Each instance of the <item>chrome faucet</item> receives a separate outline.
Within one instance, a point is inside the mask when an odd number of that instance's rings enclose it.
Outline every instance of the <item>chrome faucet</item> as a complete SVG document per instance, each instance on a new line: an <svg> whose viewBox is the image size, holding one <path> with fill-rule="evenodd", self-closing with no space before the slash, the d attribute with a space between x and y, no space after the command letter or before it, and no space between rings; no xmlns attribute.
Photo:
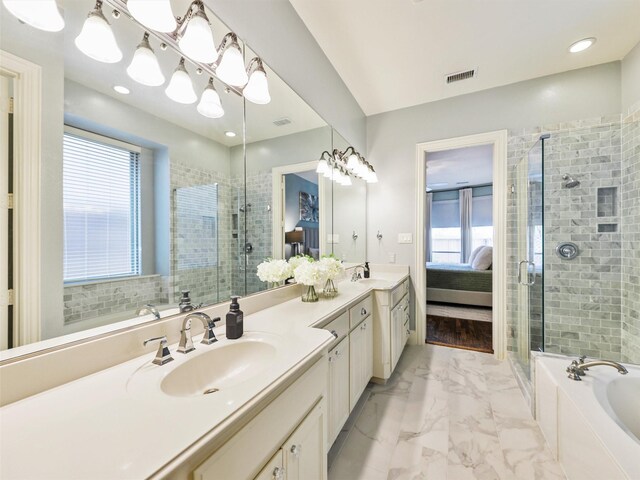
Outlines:
<svg viewBox="0 0 640 480"><path fill-rule="evenodd" d="M358 271L359 268L363 269L362 270L362 274L364 274L364 266L362 265L358 265L354 267L352 276L351 278L351 282L357 282L357 281L362 279L363 277Z"/></svg>
<svg viewBox="0 0 640 480"><path fill-rule="evenodd" d="M577 360L573 360L566 370L569 378L575 381L581 381L581 377L585 375L589 368L597 366L609 366L617 369L620 374L624 375L628 373L628 370L622 365L614 361L604 360L598 360L589 362L585 362L586 356L582 356Z"/></svg>
<svg viewBox="0 0 640 480"><path fill-rule="evenodd" d="M220 320L219 316L212 320L208 315L202 312L195 312L193 313L189 313L183 320L179 345L177 351L185 354L195 350L191 335L191 320L195 318L200 320L204 327L204 335L201 343L209 345L218 341L213 330L215 323Z"/></svg>
<svg viewBox="0 0 640 480"><path fill-rule="evenodd" d="M145 340L142 345L146 346L149 342L159 341L159 347L157 351L156 355L152 363L161 366L173 360L173 358L167 345L167 336L159 336L161 337L156 337Z"/></svg>
<svg viewBox="0 0 640 480"><path fill-rule="evenodd" d="M156 319L158 320L162 317L161 316L157 308L152 304L145 304L145 305L137 310L136 314L137 316L141 316L149 314L153 314Z"/></svg>

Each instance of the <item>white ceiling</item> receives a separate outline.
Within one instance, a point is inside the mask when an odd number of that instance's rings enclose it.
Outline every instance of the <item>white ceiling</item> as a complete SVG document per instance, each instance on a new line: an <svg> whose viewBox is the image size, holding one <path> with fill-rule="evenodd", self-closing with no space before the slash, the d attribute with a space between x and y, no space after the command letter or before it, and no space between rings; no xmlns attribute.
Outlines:
<svg viewBox="0 0 640 480"><path fill-rule="evenodd" d="M66 0L63 5L66 25L64 31L65 77L206 137L228 146L242 144L242 98L233 93L225 94L221 82L214 82L220 95L225 115L218 119L209 119L197 113L195 105L181 105L167 98L164 91L180 57L173 50L160 51L158 40L152 37L150 41L166 78L165 86L149 87L138 84L129 78L126 71L136 47L142 39L143 30L132 20L123 16L116 20L111 15L112 9L105 4L103 8L115 34L120 48L123 52L123 60L116 64L106 64L95 61L81 53L74 44L74 39L79 33L89 10L93 8L95 1ZM326 126L325 122L292 90L272 71L265 64L272 100L269 105L257 105L247 102L247 139L248 143ZM229 30L220 20L208 11L217 46ZM187 63L187 67L198 95L204 90L209 78L205 75L196 75L194 65ZM187 0L172 0L175 15L182 16L191 2ZM131 89L131 94L124 96L113 91L113 85L122 85ZM274 126L273 121L284 117L290 118L292 123L281 127ZM228 129L237 133L236 137L230 138L223 135ZM247 48L247 61L255 55Z"/></svg>
<svg viewBox="0 0 640 480"><path fill-rule="evenodd" d="M426 161L427 165L426 177L427 187L434 191L461 188L478 185L493 184L493 145L483 145L482 146L468 147L428 153Z"/></svg>
<svg viewBox="0 0 640 480"><path fill-rule="evenodd" d="M640 0L322 0L289 0L367 115L375 114L565 71L622 59L640 39ZM444 75L478 67L478 77L446 86ZM592 48L577 54L569 54L568 46L581 38L596 36L598 41Z"/></svg>

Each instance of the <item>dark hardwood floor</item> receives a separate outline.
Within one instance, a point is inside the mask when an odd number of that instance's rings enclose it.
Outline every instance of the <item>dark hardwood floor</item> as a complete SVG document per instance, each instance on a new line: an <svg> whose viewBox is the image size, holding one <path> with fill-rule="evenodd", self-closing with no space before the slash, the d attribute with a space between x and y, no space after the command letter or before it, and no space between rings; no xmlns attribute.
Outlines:
<svg viewBox="0 0 640 480"><path fill-rule="evenodd" d="M484 321L470 320L446 317L431 315L427 315L427 343L489 353L493 353L492 344L492 323Z"/></svg>

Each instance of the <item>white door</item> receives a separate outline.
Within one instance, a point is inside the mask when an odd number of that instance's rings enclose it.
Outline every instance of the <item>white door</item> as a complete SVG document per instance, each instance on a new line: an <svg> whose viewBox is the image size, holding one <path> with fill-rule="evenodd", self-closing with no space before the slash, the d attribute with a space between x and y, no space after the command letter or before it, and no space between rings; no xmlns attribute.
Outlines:
<svg viewBox="0 0 640 480"><path fill-rule="evenodd" d="M286 480L326 480L327 475L326 424L326 407L324 397L312 410L284 444Z"/></svg>
<svg viewBox="0 0 640 480"><path fill-rule="evenodd" d="M349 415L350 411L349 380L349 339L345 337L329 354L329 373L328 402L329 417L328 428L328 446L332 445L347 419Z"/></svg>
<svg viewBox="0 0 640 480"><path fill-rule="evenodd" d="M9 172L9 124L11 79L0 74L0 350L6 350L9 345L9 286L8 281L9 261L9 235L7 226L9 222L9 205L8 201L9 186L8 182Z"/></svg>

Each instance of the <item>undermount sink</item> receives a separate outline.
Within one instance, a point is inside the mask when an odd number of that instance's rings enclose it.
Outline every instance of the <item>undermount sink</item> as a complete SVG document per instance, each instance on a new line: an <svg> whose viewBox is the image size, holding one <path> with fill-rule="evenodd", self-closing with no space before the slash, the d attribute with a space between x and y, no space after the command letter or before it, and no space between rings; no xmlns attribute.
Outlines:
<svg viewBox="0 0 640 480"><path fill-rule="evenodd" d="M368 284L379 281L377 280L379 279L371 278L367 278L365 279L356 280L358 281L355 283L362 284Z"/></svg>
<svg viewBox="0 0 640 480"><path fill-rule="evenodd" d="M195 356L173 370L163 379L160 386L162 391L167 395L181 397L197 396L214 393L237 385L251 379L264 371L276 357L276 347L269 343L257 341L238 341L240 342L216 346L205 353Z"/></svg>

